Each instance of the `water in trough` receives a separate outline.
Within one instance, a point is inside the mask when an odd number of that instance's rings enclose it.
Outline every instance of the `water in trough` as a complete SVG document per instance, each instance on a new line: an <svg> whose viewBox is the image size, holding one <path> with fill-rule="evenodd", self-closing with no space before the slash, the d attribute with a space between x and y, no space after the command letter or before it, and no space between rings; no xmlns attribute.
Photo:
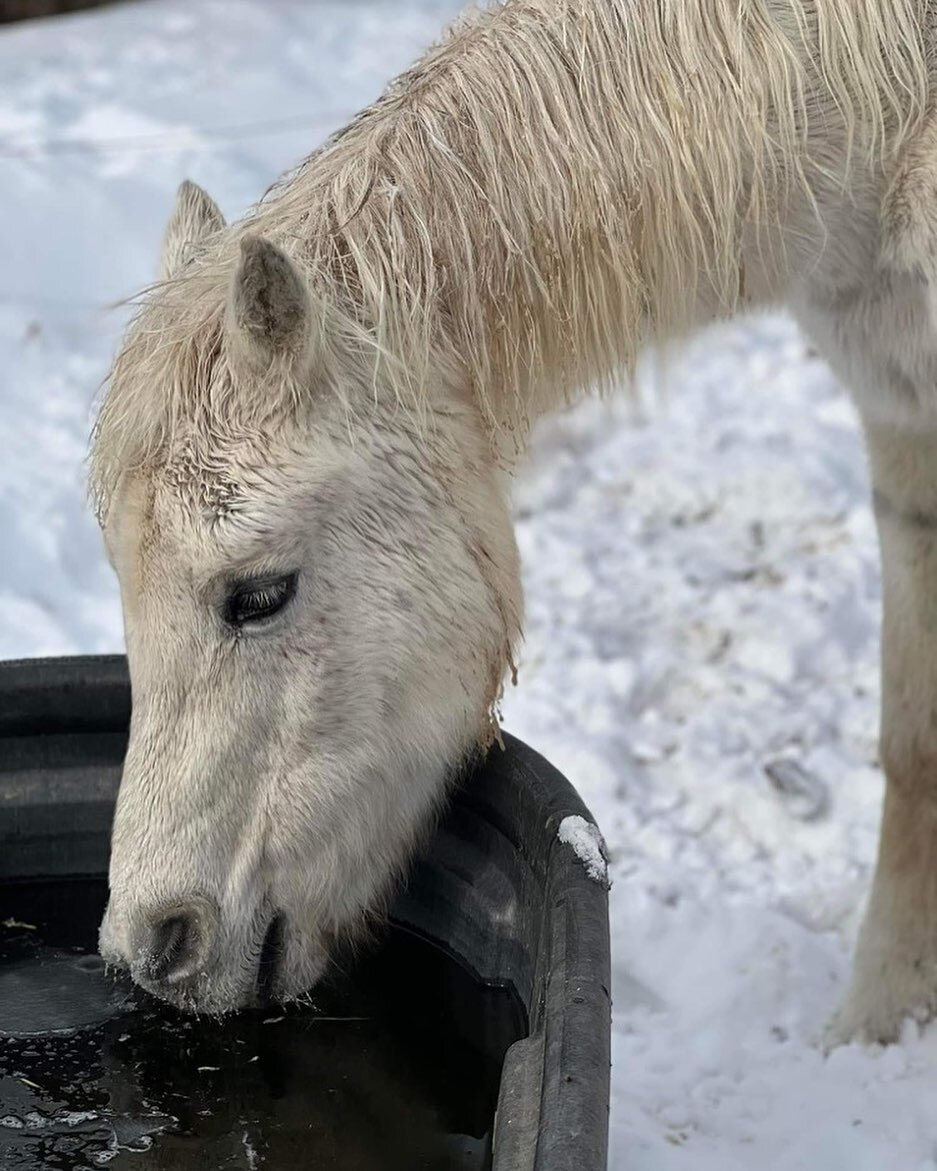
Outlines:
<svg viewBox="0 0 937 1171"><path fill-rule="evenodd" d="M103 880L0 884L0 1166L6 1171L137 1171L213 1171L217 1168L321 1169L332 1171L480 1171L490 1167L491 1133L503 1052L523 1031L522 1013L511 993L478 985L461 967L428 943L398 930L350 964L306 1005L249 1010L220 1021L184 1016L106 974L93 949L106 892Z"/></svg>

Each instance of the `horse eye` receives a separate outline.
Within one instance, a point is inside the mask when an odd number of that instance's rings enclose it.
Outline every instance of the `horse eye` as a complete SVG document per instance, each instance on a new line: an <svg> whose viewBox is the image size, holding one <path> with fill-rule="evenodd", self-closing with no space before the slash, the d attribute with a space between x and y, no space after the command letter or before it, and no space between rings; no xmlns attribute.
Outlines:
<svg viewBox="0 0 937 1171"><path fill-rule="evenodd" d="M282 610L295 594L298 573L294 572L283 576L249 580L237 583L230 590L224 602L224 619L229 625L239 628L264 621Z"/></svg>

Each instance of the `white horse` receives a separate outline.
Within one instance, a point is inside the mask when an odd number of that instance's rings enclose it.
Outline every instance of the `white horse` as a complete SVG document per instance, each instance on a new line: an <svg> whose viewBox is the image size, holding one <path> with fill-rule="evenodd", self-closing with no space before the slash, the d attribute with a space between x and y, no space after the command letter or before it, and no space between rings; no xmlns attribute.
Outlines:
<svg viewBox="0 0 937 1171"><path fill-rule="evenodd" d="M496 738L495 708L522 627L518 566L507 501L509 475L535 418L577 394L627 375L642 344L665 341L739 307L787 303L855 394L869 442L885 577L883 761L888 780L879 866L839 1036L894 1037L905 1014L937 1010L937 124L932 115L937 14L926 0L516 0L470 17L237 224L228 227L208 195L185 183L167 231L161 282L148 291L115 362L96 430L91 479L109 553L121 583L134 702L130 741L116 815L103 953L155 993L190 1008L219 1013L253 998L265 938L277 953L276 994L295 997L321 976L336 938L361 928L403 866L457 769Z"/></svg>

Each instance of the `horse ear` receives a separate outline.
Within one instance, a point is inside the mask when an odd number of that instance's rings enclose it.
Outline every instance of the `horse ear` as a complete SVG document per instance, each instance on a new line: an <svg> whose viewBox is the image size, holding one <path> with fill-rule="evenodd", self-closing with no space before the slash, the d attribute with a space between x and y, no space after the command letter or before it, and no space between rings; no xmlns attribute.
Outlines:
<svg viewBox="0 0 937 1171"><path fill-rule="evenodd" d="M166 228L162 248L159 279L166 280L175 276L182 268L187 258L187 250L190 245L198 243L211 234L224 228L225 220L216 203L206 192L193 182L185 179L178 189L174 208Z"/></svg>
<svg viewBox="0 0 937 1171"><path fill-rule="evenodd" d="M302 274L285 253L263 237L249 234L242 239L240 260L229 291L225 337L236 361L243 361L254 373L263 373L274 361L294 366L311 361L313 341L313 316L310 292Z"/></svg>

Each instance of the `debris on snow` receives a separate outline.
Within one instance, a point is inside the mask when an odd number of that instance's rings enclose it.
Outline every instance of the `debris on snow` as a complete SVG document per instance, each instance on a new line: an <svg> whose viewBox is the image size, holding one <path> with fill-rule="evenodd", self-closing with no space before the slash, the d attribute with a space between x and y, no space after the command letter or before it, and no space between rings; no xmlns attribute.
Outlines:
<svg viewBox="0 0 937 1171"><path fill-rule="evenodd" d="M765 763L764 772L791 815L802 821L813 821L825 815L829 809L829 790L822 778L807 769L798 760L782 758Z"/></svg>

